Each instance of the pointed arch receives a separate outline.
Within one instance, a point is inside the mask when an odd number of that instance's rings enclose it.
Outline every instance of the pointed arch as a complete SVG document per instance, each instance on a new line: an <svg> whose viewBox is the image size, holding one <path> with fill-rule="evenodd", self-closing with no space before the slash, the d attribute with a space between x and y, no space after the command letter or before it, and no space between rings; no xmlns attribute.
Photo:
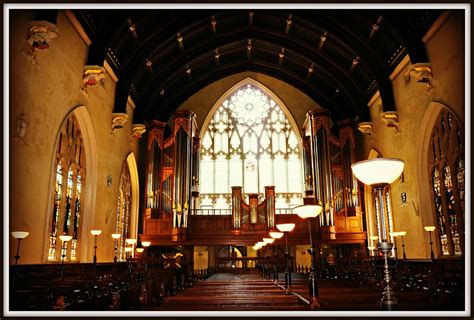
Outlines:
<svg viewBox="0 0 474 320"><path fill-rule="evenodd" d="M96 139L92 122L86 106L82 105L72 108L61 121L57 130L55 146L52 157L50 183L51 188L54 189L54 181L56 181L56 174L58 162L62 163L62 170L66 172L69 170L62 159L57 159L56 155L58 151L60 137L66 122L72 116L74 116L79 126L84 148L85 168L81 168L81 177L86 173L85 184L81 184L82 192L81 197L86 201L81 201L82 211L86 213L81 216L81 220L80 235L86 235L92 223L94 216L90 213L95 211L98 168ZM92 248L90 244L90 237L84 236L80 237L80 245L81 249L77 260L84 262L92 255ZM52 223L52 215L48 214L45 223L45 240L43 260L47 262L49 254L49 242L50 234L49 230ZM53 201L48 201L48 213L53 211ZM67 183L67 176L63 175L64 178L63 183ZM49 195L53 194L55 190L50 190Z"/></svg>
<svg viewBox="0 0 474 320"><path fill-rule="evenodd" d="M421 214L422 226L432 225L436 227L435 233L437 241L433 241L435 256L438 256L442 251L440 247L440 238L438 232L438 222L436 218L436 212L435 201L433 193L432 178L432 160L430 156L432 149L432 136L434 131L437 126L442 113L449 113L464 129L464 124L452 109L446 105L438 102L431 102L426 109L420 127L420 132L417 143L417 166L420 170L417 170L417 184L419 195L419 201L418 208L420 208ZM464 215L465 219L469 219L469 215ZM465 227L465 232L470 232ZM466 143L463 139L462 144Z"/></svg>
<svg viewBox="0 0 474 320"><path fill-rule="evenodd" d="M131 189L132 195L131 204L131 208L130 233L131 237L136 239L138 235L138 230L139 208L139 179L137 166L136 159L133 153L134 152L130 152L126 158L126 162L128 166L130 174Z"/></svg>
<svg viewBox="0 0 474 320"><path fill-rule="evenodd" d="M226 99L234 93L240 88L249 84L257 87L260 89L268 96L277 103L277 105L281 108L289 122L296 135L300 145L302 141L301 133L295 120L291 113L282 100L271 90L263 84L256 80L249 77L247 77L234 85L225 92L215 103L211 109L208 113L201 127L200 138L202 139L210 122L214 115L216 111L222 104Z"/></svg>
<svg viewBox="0 0 474 320"><path fill-rule="evenodd" d="M244 194L253 193L259 193L263 195L265 186L275 186L276 196L276 203L282 208L287 208L302 204L303 181L302 172L302 138L295 121L283 102L272 92L260 83L250 78L246 78L233 86L219 98L205 118L200 134L202 142L201 159L200 165L202 174L200 183L201 201L201 207L225 209L230 208L230 186L242 186Z"/></svg>

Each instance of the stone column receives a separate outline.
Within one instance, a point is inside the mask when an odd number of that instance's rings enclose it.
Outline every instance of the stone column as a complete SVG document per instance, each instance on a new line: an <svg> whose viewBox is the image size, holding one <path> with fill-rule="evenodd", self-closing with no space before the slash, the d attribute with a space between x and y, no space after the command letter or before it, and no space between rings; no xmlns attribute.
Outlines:
<svg viewBox="0 0 474 320"><path fill-rule="evenodd" d="M309 111L306 115L309 121L310 128L311 164L315 195L316 197L316 203L320 203L323 207L323 212L320 216L320 220L321 226L334 226L333 210L331 210L332 188L332 183L329 141L330 132L329 121L329 112L322 110L315 110L313 111Z"/></svg>
<svg viewBox="0 0 474 320"><path fill-rule="evenodd" d="M191 195L191 187L192 157L193 147L192 138L196 129L195 122L195 113L186 110L176 111L173 117L174 119L174 141L175 145L174 158L174 196L173 225L174 228L187 228L188 210L190 205Z"/></svg>

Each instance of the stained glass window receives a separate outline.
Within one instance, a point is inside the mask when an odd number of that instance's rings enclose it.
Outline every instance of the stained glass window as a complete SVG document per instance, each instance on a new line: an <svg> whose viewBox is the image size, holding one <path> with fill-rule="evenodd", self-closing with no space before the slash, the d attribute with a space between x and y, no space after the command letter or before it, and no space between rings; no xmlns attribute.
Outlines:
<svg viewBox="0 0 474 320"><path fill-rule="evenodd" d="M58 223L60 215L60 206L62 195L63 179L62 174L62 167L61 163L58 163L56 170L55 191L54 196L53 213L51 230L49 240L49 247L48 260L54 260L55 258L56 247L58 228Z"/></svg>
<svg viewBox="0 0 474 320"><path fill-rule="evenodd" d="M288 120L286 115L279 105L255 85L248 84L241 87L223 101L221 105L215 112L206 130L202 136L200 165L201 179L200 183L201 207L226 209L230 207L230 195L232 186L243 186L243 193L264 193L264 187L274 185L276 194L276 204L278 208L287 208L302 204L303 183L299 140L295 130Z"/></svg>
<svg viewBox="0 0 474 320"><path fill-rule="evenodd" d="M462 255L463 253L465 196L464 193L464 150L463 146L464 134L461 127L453 114L445 109L439 116L431 136L431 162L430 166L432 187L437 226L437 231L440 245L441 255L446 256Z"/></svg>
<svg viewBox="0 0 474 320"><path fill-rule="evenodd" d="M52 220L48 248L48 260L59 260L59 255L64 254L66 260L77 260L79 243L79 218L81 211L80 200L82 189L84 185L85 167L85 157L82 138L79 126L77 120L72 114L65 122L60 132L59 140L56 149L56 158L57 160L53 201ZM60 234L70 235L74 238L65 247L61 249L59 254L57 249L61 247L61 243L57 240ZM67 249L70 244L70 250Z"/></svg>
<svg viewBox="0 0 474 320"><path fill-rule="evenodd" d="M116 224L115 233L121 234L121 237L116 241L117 253L117 258L120 262L126 260L125 245L126 247L126 240L129 236L130 230L130 223L131 193L131 182L129 169L127 163L125 163L122 170L119 187L118 201L117 205Z"/></svg>

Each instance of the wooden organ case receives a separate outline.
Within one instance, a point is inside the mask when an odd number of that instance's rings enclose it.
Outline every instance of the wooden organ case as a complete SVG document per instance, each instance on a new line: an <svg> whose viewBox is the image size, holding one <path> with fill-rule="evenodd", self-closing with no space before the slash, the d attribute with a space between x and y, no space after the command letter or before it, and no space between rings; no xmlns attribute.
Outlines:
<svg viewBox="0 0 474 320"><path fill-rule="evenodd" d="M280 223L296 223L296 229L289 234L289 244L308 244L308 223L291 212L279 212L275 206L275 186L265 186L265 194L242 194L242 186L231 187L231 209L223 214L205 214L196 209L196 199L199 195L198 183L199 179L199 154L200 142L194 113L182 110L175 113L172 135L165 140L164 135L165 124L157 121L150 123L146 172L145 208L143 214L143 232L139 239L151 241L153 245L165 246L222 245L245 245L250 246L264 237ZM339 122L339 137L334 136L329 127L329 114L321 111L309 111L303 129L303 164L305 188L305 203L320 203L324 209L319 218L319 223L312 223L313 240L320 244L363 244L366 238L363 226L359 189L350 167L354 160L355 140L351 121Z"/></svg>

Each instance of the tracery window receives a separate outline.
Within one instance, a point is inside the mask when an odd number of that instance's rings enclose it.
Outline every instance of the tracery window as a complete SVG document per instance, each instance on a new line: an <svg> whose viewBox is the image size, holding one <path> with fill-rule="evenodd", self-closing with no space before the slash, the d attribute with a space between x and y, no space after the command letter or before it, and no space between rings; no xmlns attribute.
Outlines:
<svg viewBox="0 0 474 320"><path fill-rule="evenodd" d="M465 188L464 173L464 149L463 147L464 135L462 127L455 118L448 110L444 110L439 116L435 127L431 136L431 143L432 149L430 166L438 235L441 249L441 255L447 256L463 255L465 195L464 192Z"/></svg>
<svg viewBox="0 0 474 320"><path fill-rule="evenodd" d="M129 168L127 163L125 163L122 170L119 187L119 191L117 208L116 219L116 228L115 233L121 234L121 237L116 241L117 253L117 258L120 262L126 260L126 255L125 250L126 244L125 240L129 237L130 229L130 222L131 200L131 180L130 175Z"/></svg>
<svg viewBox="0 0 474 320"><path fill-rule="evenodd" d="M264 193L264 187L274 185L276 194L276 208L287 208L302 204L302 176L300 146L295 131L280 106L255 85L248 84L239 88L222 103L215 113L202 137L200 166L201 178L200 184L201 202L201 208L226 209L230 207L231 186L243 186L243 193Z"/></svg>
<svg viewBox="0 0 474 320"><path fill-rule="evenodd" d="M79 237L81 206L81 195L85 180L85 158L82 135L76 117L72 114L65 122L61 130L56 150L55 182L53 198L53 206L48 248L48 260L58 260L64 252L66 260L77 260L79 251ZM59 235L72 235L72 241L68 242L66 246L60 250L57 249L62 245L59 240Z"/></svg>

